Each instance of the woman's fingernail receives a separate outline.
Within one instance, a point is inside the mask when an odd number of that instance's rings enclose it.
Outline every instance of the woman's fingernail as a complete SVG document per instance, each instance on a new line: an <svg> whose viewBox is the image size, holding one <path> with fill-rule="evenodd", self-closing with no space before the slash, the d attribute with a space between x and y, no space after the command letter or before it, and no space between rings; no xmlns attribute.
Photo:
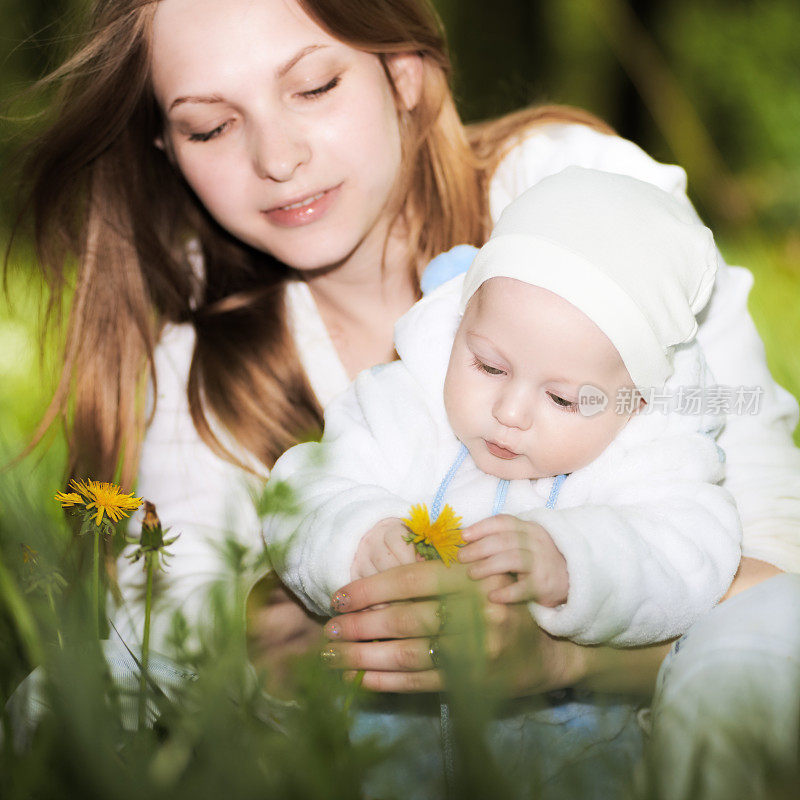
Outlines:
<svg viewBox="0 0 800 800"><path fill-rule="evenodd" d="M346 610L350 603L351 599L349 593L342 591L337 591L333 596L330 605L333 610L339 612Z"/></svg>
<svg viewBox="0 0 800 800"><path fill-rule="evenodd" d="M335 639L339 638L341 635L341 630L339 624L335 622L326 625L326 634L328 638Z"/></svg>
<svg viewBox="0 0 800 800"><path fill-rule="evenodd" d="M324 665L329 666L335 663L338 657L338 653L336 649L332 647L328 647L320 651L319 655L320 659Z"/></svg>

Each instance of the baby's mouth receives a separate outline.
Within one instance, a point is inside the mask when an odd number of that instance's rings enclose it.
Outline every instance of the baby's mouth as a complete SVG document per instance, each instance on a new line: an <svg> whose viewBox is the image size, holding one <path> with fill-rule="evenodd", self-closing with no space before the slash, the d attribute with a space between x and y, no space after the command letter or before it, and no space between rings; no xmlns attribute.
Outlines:
<svg viewBox="0 0 800 800"><path fill-rule="evenodd" d="M510 460L519 456L520 454L506 448L490 440L484 440L488 451L496 457L506 460Z"/></svg>

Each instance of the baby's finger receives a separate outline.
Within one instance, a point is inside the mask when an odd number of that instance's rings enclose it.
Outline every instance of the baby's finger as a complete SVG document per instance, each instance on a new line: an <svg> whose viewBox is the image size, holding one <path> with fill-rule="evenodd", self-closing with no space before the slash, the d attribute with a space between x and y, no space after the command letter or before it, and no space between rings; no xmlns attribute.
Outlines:
<svg viewBox="0 0 800 800"><path fill-rule="evenodd" d="M360 551L356 556L351 567L351 580L357 580L372 575L376 574L378 571L373 564L371 559Z"/></svg>
<svg viewBox="0 0 800 800"><path fill-rule="evenodd" d="M463 563L469 563L486 558L502 551L516 547L519 543L516 534L512 531L505 530L489 534L458 549L458 560Z"/></svg>
<svg viewBox="0 0 800 800"><path fill-rule="evenodd" d="M466 527L462 531L462 536L465 541L470 542L480 539L488 535L514 529L519 521L513 516L505 514L500 514L485 519Z"/></svg>
<svg viewBox="0 0 800 800"><path fill-rule="evenodd" d="M376 572L383 572L387 570L398 566L400 562L396 555L386 547L378 546L372 555L371 562L374 567Z"/></svg>
<svg viewBox="0 0 800 800"><path fill-rule="evenodd" d="M397 564L410 564L415 563L417 554L413 544L399 537L387 537L386 543L389 549L397 560Z"/></svg>
<svg viewBox="0 0 800 800"><path fill-rule="evenodd" d="M529 572L532 566L532 559L530 551L519 549L503 551L471 565L468 569L468 576L476 581L491 575L503 573L510 573Z"/></svg>

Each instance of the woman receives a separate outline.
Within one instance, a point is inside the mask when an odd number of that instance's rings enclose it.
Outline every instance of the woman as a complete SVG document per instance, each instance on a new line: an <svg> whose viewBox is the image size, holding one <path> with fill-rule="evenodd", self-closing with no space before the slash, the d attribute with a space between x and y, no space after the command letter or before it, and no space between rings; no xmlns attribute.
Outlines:
<svg viewBox="0 0 800 800"><path fill-rule="evenodd" d="M461 242L479 245L505 204L535 181L572 163L635 175L683 197L683 171L657 164L584 113L560 109L525 112L466 131L459 121L447 85L448 64L441 32L425 0L368 3L279 0L99 0L88 42L56 76L64 82L54 121L32 151L32 198L42 266L60 297L66 253L76 253L80 266L72 305L62 378L42 428L70 407L70 472L109 480L119 464L124 484L131 484L138 469L138 492L156 503L163 519L181 534L164 596L194 621L203 615L208 587L220 570L215 544L226 528L248 545L258 546L257 522L242 478L265 475L280 452L321 425L321 409L359 370L393 358L392 325L418 296L418 275L431 256ZM733 416L721 444L728 452L728 485L739 503L745 527L745 557L731 593L800 565L797 452L789 439L798 414L795 402L771 380L746 305L750 274L724 267L699 335L720 384L762 387L760 414ZM341 670L365 669L364 686L385 691L431 691L442 685L428 638L433 602L437 567L421 563L344 587L339 643L329 656ZM538 641L546 657L532 673L518 676L519 687L530 692L575 685L623 689L632 664L648 664L642 680L650 684L663 650L622 653L586 650L539 636L524 609L487 606L490 652L502 664L512 643ZM310 629L302 611L284 596L254 619L266 642L296 646ZM120 584L131 597L142 576L121 563ZM162 612L152 635L164 643L169 614Z"/></svg>

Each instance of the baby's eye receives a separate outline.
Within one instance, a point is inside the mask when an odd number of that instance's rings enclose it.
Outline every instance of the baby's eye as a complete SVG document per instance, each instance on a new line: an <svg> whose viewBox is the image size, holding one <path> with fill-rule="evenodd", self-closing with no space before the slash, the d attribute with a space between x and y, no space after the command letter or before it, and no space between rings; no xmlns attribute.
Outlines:
<svg viewBox="0 0 800 800"><path fill-rule="evenodd" d="M548 392L548 395L554 403L565 410L572 411L577 411L577 403L568 400L552 393Z"/></svg>
<svg viewBox="0 0 800 800"><path fill-rule="evenodd" d="M486 372L491 375L497 375L504 374L502 370L491 366L486 364L481 364L481 368Z"/></svg>
<svg viewBox="0 0 800 800"><path fill-rule="evenodd" d="M482 362L477 358L473 358L473 365L482 371L490 375L498 375L505 374L503 370L496 368Z"/></svg>

